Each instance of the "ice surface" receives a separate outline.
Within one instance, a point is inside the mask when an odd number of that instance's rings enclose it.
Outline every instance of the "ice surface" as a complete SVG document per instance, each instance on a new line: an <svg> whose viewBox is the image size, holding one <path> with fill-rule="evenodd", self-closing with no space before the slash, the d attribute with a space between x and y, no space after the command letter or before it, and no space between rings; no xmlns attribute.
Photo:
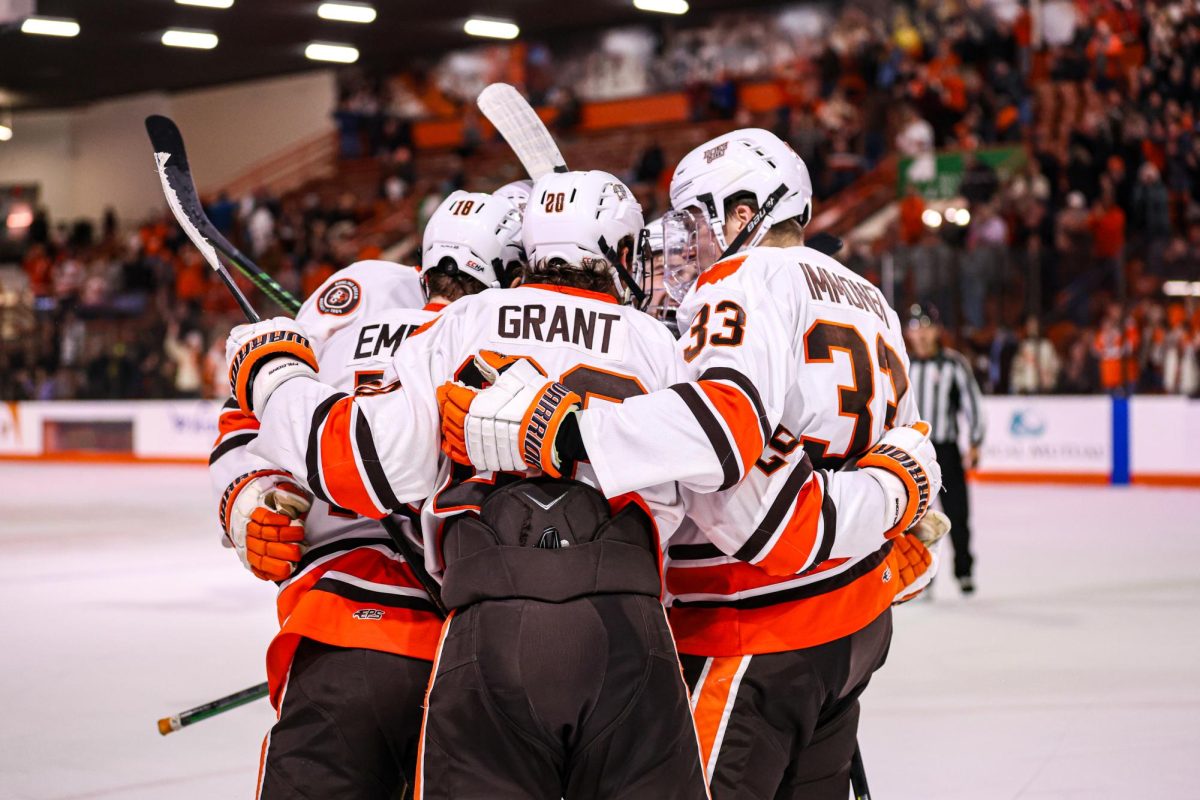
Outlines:
<svg viewBox="0 0 1200 800"><path fill-rule="evenodd" d="M933 602L916 601L896 611L897 632L888 664L865 695L861 742L875 800L1064 800L1200 796L1200 491L1067 487L975 486L978 596L964 601L948 576L938 581ZM254 579L219 545L204 469L197 467L1 464L0 486L0 798L217 800L252 797L261 738L274 717L264 700L162 738L154 720L262 680L264 649L275 627L272 587Z"/></svg>

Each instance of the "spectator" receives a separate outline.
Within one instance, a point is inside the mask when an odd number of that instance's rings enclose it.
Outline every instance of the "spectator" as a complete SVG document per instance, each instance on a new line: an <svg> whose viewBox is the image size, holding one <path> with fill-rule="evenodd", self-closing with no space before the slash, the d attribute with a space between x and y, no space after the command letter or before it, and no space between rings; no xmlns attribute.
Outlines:
<svg viewBox="0 0 1200 800"><path fill-rule="evenodd" d="M1093 237L1093 254L1096 259L1096 268L1105 281L1111 277L1119 297L1124 297L1126 287L1123 260L1125 244L1125 232L1126 220L1125 213L1116 205L1114 192L1111 186L1106 186L1100 202L1096 204L1088 221L1089 228Z"/></svg>
<svg viewBox="0 0 1200 800"><path fill-rule="evenodd" d="M1163 276L1164 254L1171 235L1170 214L1170 203L1167 189L1155 164L1147 163L1141 167L1138 183L1132 192L1131 229L1140 233L1145 242L1146 262L1150 273L1156 276Z"/></svg>
<svg viewBox="0 0 1200 800"><path fill-rule="evenodd" d="M1029 316L1026 321L1024 338L1020 342L1011 367L1011 389L1014 394L1040 394L1053 392L1059 384L1060 361L1053 344L1041 334L1039 322L1036 316Z"/></svg>
<svg viewBox="0 0 1200 800"><path fill-rule="evenodd" d="M183 339L179 339L180 325L173 321L168 324L167 334L164 343L164 350L174 367L174 377L173 382L176 396L182 398L200 398L203 386L203 371L202 367L203 349L203 335L198 331L189 331Z"/></svg>

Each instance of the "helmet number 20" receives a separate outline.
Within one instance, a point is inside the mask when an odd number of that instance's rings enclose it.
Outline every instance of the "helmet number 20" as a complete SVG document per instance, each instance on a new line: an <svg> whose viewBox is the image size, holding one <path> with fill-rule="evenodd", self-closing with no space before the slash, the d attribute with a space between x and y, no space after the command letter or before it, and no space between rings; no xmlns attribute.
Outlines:
<svg viewBox="0 0 1200 800"><path fill-rule="evenodd" d="M549 192L544 195L544 209L545 213L558 213L563 211L565 206L566 197L564 192Z"/></svg>
<svg viewBox="0 0 1200 800"><path fill-rule="evenodd" d="M746 313L741 306L731 300L723 300L714 306L706 305L700 308L688 333L692 338L692 342L684 351L685 360L692 361L709 343L715 346L736 347L743 343L746 320ZM708 329L709 321L714 315L723 323L716 333L710 335Z"/></svg>

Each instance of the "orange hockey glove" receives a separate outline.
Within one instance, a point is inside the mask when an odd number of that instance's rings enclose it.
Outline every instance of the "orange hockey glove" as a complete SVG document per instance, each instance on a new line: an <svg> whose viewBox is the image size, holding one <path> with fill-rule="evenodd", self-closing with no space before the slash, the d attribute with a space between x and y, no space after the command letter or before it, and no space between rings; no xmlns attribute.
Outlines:
<svg viewBox="0 0 1200 800"><path fill-rule="evenodd" d="M310 496L286 472L269 470L250 473L235 480L226 491L221 503L221 519L229 542L235 549L244 566L262 580L282 581L290 577L303 554L304 529L303 521L311 506Z"/></svg>

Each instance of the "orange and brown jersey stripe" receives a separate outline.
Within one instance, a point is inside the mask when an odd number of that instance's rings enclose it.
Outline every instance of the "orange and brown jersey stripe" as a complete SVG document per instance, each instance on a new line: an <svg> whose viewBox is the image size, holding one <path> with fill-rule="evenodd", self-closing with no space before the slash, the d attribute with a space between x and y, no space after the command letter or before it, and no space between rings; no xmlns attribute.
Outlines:
<svg viewBox="0 0 1200 800"><path fill-rule="evenodd" d="M213 464L223 456L236 449L247 445L257 437L260 424L256 417L241 410L235 399L231 398L224 403L218 422L218 436L213 445L209 459L209 465Z"/></svg>
<svg viewBox="0 0 1200 800"><path fill-rule="evenodd" d="M698 655L727 656L780 652L820 645L857 631L871 622L894 601L898 579L887 560L893 545L889 542L880 551L847 567L843 561L828 578L780 580L779 590L743 590L726 597L692 600L677 598L670 609L671 626L680 652ZM668 590L685 588L682 582L690 571L673 565L667 571ZM720 590L728 589L732 582L726 578L709 580L708 586Z"/></svg>
<svg viewBox="0 0 1200 800"><path fill-rule="evenodd" d="M366 517L378 519L402 507L391 488L380 462L368 420L351 396L338 392L323 400L315 410L310 427L306 459L308 485L317 497L337 507L348 509Z"/></svg>
<svg viewBox="0 0 1200 800"><path fill-rule="evenodd" d="M776 576L791 576L827 561L835 540L837 521L836 506L824 490L824 479L820 473L815 472L807 455L803 455L802 460L794 465L790 474L771 503L758 526L734 555L740 560L752 563L768 574Z"/></svg>
<svg viewBox="0 0 1200 800"><path fill-rule="evenodd" d="M706 370L696 382L674 385L670 387L684 402L708 439L722 468L722 490L735 486L752 467L761 454L771 434L771 427L758 391L748 377L734 369L722 367Z"/></svg>

